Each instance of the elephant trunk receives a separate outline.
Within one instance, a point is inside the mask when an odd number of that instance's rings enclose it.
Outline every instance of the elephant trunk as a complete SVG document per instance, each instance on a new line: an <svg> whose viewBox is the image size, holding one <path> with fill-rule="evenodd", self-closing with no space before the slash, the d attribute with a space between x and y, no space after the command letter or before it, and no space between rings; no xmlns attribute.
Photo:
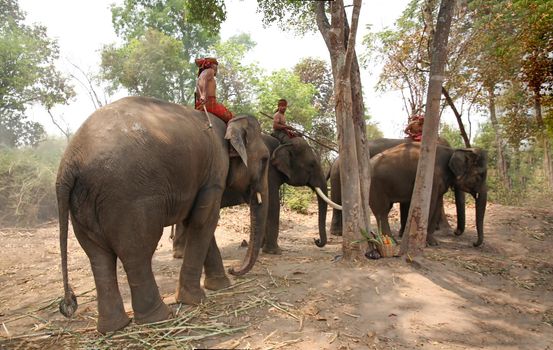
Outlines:
<svg viewBox="0 0 553 350"><path fill-rule="evenodd" d="M466 219L465 210L465 193L456 187L454 189L455 195L455 199L457 218L457 227L454 231L455 235L460 235L464 233L465 227L465 217Z"/></svg>
<svg viewBox="0 0 553 350"><path fill-rule="evenodd" d="M253 267L258 257L265 233L268 210L268 201L267 186L264 186L264 191L257 192L253 190L250 196L250 217L251 225L249 243L247 252L241 267L237 270L230 268L229 273L236 276L240 276L249 272ZM258 194L261 194L261 200L259 200Z"/></svg>
<svg viewBox="0 0 553 350"><path fill-rule="evenodd" d="M480 246L483 242L484 237L484 233L483 229L485 212L487 203L487 189L484 189L475 195L476 203L476 225L478 237L477 241L473 245L476 247Z"/></svg>
<svg viewBox="0 0 553 350"><path fill-rule="evenodd" d="M326 226L327 204L325 200L319 195L317 196L318 202L318 219L319 235L319 239L315 239L314 241L317 247L323 247L327 244ZM327 190L326 186L323 186L322 189L318 189L326 195L327 194Z"/></svg>

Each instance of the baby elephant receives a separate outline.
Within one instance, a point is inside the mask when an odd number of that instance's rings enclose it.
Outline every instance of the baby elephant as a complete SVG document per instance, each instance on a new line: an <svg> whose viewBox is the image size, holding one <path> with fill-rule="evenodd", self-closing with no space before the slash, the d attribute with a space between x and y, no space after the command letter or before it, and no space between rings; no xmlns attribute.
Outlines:
<svg viewBox="0 0 553 350"><path fill-rule="evenodd" d="M487 152L476 148L462 149L452 149L438 144L437 148L428 224L427 241L428 245L438 245L433 235L443 202L443 196L450 187L454 186L460 190L471 194L476 199L476 223L478 238L473 246L480 246L483 242L483 223L487 200L487 188L486 184L487 168ZM419 143L406 143L387 150L371 159L372 175L370 194L370 206L383 233L391 234L388 217L393 204L399 202L408 208L413 191L421 148Z"/></svg>

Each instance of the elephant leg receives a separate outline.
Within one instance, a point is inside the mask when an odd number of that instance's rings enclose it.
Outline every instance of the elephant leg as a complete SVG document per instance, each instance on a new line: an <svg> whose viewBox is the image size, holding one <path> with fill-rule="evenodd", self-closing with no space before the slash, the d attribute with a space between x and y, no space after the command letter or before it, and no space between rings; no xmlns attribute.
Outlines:
<svg viewBox="0 0 553 350"><path fill-rule="evenodd" d="M400 228L398 233L400 238L403 237L404 232L408 217L409 212L410 202L403 202L405 203L400 203Z"/></svg>
<svg viewBox="0 0 553 350"><path fill-rule="evenodd" d="M332 216L330 232L333 235L338 236L342 236L342 212L339 210L333 209L332 212Z"/></svg>
<svg viewBox="0 0 553 350"><path fill-rule="evenodd" d="M279 189L280 186L274 185L269 187L269 201L266 231L263 243L262 252L270 254L275 254L277 255L282 254L282 251L278 244L278 243L280 212Z"/></svg>
<svg viewBox="0 0 553 350"><path fill-rule="evenodd" d="M176 296L177 302L195 305L201 303L205 298L205 293L200 286L200 280L203 266L206 260L209 247L213 239L218 220L222 189L218 188L209 188L204 190L199 193L192 209L184 223L184 230L186 238L183 261L180 272Z"/></svg>
<svg viewBox="0 0 553 350"><path fill-rule="evenodd" d="M382 234L391 235L391 231L388 219L389 212L392 206L392 204L385 204L387 205L379 206L379 208L383 208L382 210L378 210L375 212L373 211L374 214L377 221L377 230Z"/></svg>
<svg viewBox="0 0 553 350"><path fill-rule="evenodd" d="M215 237L212 238L208 251L206 259L204 263L205 276L204 283L204 288L211 290L218 290L223 289L228 287L232 284L229 279L226 275L220 251L217 245Z"/></svg>
<svg viewBox="0 0 553 350"><path fill-rule="evenodd" d="M119 290L117 281L116 262L117 258L114 252L107 248L99 246L97 243L89 239L89 235L73 220L73 225L76 237L90 259L91 267L94 277L97 295L98 313L98 318L97 331L103 334L116 331L122 329L131 321L125 311L121 295Z"/></svg>
<svg viewBox="0 0 553 350"><path fill-rule="evenodd" d="M438 198L433 197L431 201L430 209L429 214L429 218L427 232L427 237L426 241L429 246L437 246L438 242L434 236L435 229L441 215L441 208L443 208L443 196L437 196Z"/></svg>
<svg viewBox="0 0 553 350"><path fill-rule="evenodd" d="M153 273L151 263L153 252L150 254L144 254L131 258L122 259L123 266L126 272L131 292L135 323L142 324L156 322L168 319L172 316L171 310L162 300Z"/></svg>
<svg viewBox="0 0 553 350"><path fill-rule="evenodd" d="M440 213L437 222L436 226L436 230L449 231L451 231L451 226L448 221L445 213L445 209L443 205L439 208Z"/></svg>
<svg viewBox="0 0 553 350"><path fill-rule="evenodd" d="M176 259L182 259L183 257L186 238L185 234L184 233L184 227L182 223L177 223L174 228L174 236L172 237L173 247L173 257Z"/></svg>

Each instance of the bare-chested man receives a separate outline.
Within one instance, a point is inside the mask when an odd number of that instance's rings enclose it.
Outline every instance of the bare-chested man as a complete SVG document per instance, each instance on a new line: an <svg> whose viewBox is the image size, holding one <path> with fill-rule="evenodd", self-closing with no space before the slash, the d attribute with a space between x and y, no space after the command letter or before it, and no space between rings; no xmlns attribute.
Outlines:
<svg viewBox="0 0 553 350"><path fill-rule="evenodd" d="M424 121L424 116L422 115L415 115L411 117L411 119L404 132L408 135L408 137L414 140L415 141L421 141Z"/></svg>
<svg viewBox="0 0 553 350"><path fill-rule="evenodd" d="M287 101L284 99L280 99L277 106L277 110L273 117L273 131L272 135L278 139L282 143L284 143L290 139L296 137L297 135L290 126L286 125L286 121L285 114L287 107Z"/></svg>
<svg viewBox="0 0 553 350"><path fill-rule="evenodd" d="M234 116L224 105L216 102L216 82L215 78L217 74L218 61L214 58L202 58L194 60L199 68L198 77L196 84L196 91L195 95L196 99L195 104L195 108L202 111L205 104L207 111L215 115L221 119L226 123Z"/></svg>

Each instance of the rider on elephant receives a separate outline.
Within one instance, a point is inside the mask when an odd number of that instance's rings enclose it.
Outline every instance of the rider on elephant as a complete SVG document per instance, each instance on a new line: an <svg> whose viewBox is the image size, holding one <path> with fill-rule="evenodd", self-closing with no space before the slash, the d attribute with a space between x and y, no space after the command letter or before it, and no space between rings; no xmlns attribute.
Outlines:
<svg viewBox="0 0 553 350"><path fill-rule="evenodd" d="M422 134L424 121L424 116L422 115L415 115L413 116L412 116L409 123L404 131L412 140L420 142L422 138Z"/></svg>
<svg viewBox="0 0 553 350"><path fill-rule="evenodd" d="M287 107L287 101L284 99L279 99L277 106L277 110L273 117L273 131L271 135L278 139L282 144L287 143L291 139L298 136L297 134L290 126L286 125L286 121L285 114Z"/></svg>
<svg viewBox="0 0 553 350"><path fill-rule="evenodd" d="M216 58L201 58L195 60L196 65L199 67L198 78L196 85L195 100L195 108L198 110L203 110L204 105L207 111L217 116L227 124L234 115L225 106L216 102L216 82L215 77L217 74L218 63Z"/></svg>

